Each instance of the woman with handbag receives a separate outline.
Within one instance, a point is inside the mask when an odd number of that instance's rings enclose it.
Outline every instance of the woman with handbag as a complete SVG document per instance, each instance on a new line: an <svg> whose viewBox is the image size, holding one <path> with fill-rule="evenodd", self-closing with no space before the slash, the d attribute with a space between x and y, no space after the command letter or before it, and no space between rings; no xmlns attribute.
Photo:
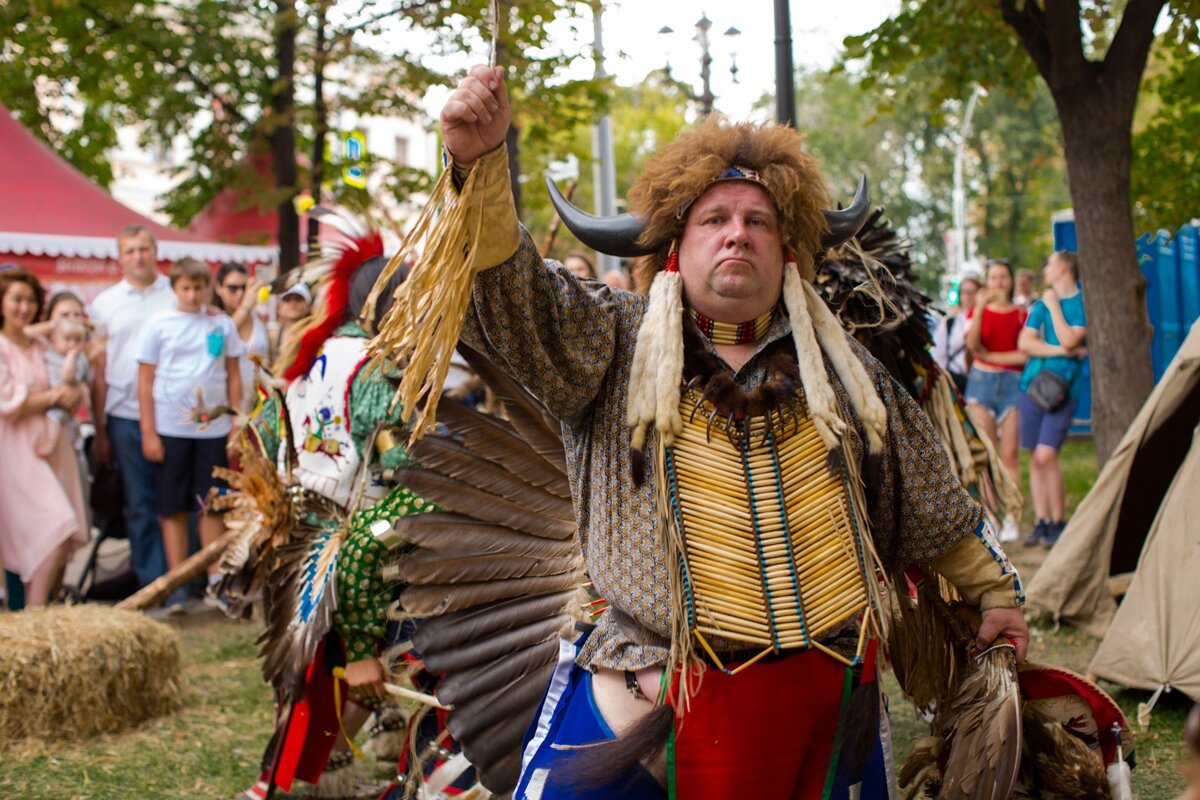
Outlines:
<svg viewBox="0 0 1200 800"><path fill-rule="evenodd" d="M1003 465L1017 486L1021 484L1018 443L1019 421L1020 376L1027 357L1018 348L1018 338L1026 319L1026 311L1013 303L1014 280L1012 268L1006 260L995 259L988 262L985 276L986 288L978 293L966 335L966 343L973 356L965 393L967 404L986 435L997 444ZM1003 521L999 534L1000 542L1015 541L1019 538L1017 521L1010 517Z"/></svg>
<svg viewBox="0 0 1200 800"><path fill-rule="evenodd" d="M1044 269L1046 289L1039 301L1035 303L1019 339L1019 347L1029 358L1021 378L1020 419L1021 448L1031 451L1030 485L1037 522L1026 543L1054 546L1065 527L1065 490L1058 455L1071 424L1086 359L1086 321L1082 292L1079 287L1077 254L1058 250L1050 256Z"/></svg>

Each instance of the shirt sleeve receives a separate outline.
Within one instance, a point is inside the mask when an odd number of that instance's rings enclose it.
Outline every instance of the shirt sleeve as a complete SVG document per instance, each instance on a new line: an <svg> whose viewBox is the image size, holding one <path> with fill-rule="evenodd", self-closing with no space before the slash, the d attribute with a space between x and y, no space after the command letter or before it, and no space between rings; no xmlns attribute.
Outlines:
<svg viewBox="0 0 1200 800"><path fill-rule="evenodd" d="M28 396L28 387L22 382L15 379L8 361L7 352L0 350L0 417L8 417L14 415L24 403Z"/></svg>
<svg viewBox="0 0 1200 800"><path fill-rule="evenodd" d="M222 323L224 331L225 345L225 356L242 358L246 356L247 352L247 347L245 342L241 338L232 322L231 318L227 317L222 317Z"/></svg>
<svg viewBox="0 0 1200 800"><path fill-rule="evenodd" d="M144 329L139 336L136 350L138 363L158 364L161 357L161 345L162 341L158 326L152 320Z"/></svg>
<svg viewBox="0 0 1200 800"><path fill-rule="evenodd" d="M393 598L382 577L382 566L389 547L371 531L371 525L378 520L391 520L413 514L442 510L435 504L427 502L404 487L396 487L383 499L371 507L356 513L351 522L351 533L339 552L336 583L337 607L334 616L334 626L345 641L348 661L360 660L374 656L387 625L387 608Z"/></svg>
<svg viewBox="0 0 1200 800"><path fill-rule="evenodd" d="M1037 300L1030 310L1023 327L1040 331L1045 321L1046 309L1044 304L1041 300Z"/></svg>
<svg viewBox="0 0 1200 800"><path fill-rule="evenodd" d="M570 423L582 417L598 392L614 359L622 319L641 315L632 313L645 302L638 296L595 283L585 283L552 262L543 262L529 233L522 228L520 244L509 260L476 275L462 337L463 341L487 355L500 369L528 388L556 418Z"/></svg>

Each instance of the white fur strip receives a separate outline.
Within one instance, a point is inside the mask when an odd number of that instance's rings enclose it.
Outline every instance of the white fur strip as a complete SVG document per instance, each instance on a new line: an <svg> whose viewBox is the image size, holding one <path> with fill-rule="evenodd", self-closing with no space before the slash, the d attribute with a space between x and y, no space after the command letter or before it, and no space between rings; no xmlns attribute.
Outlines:
<svg viewBox="0 0 1200 800"><path fill-rule="evenodd" d="M840 447L845 424L837 412L835 395L829 382L806 301L804 290L806 285L794 264L787 264L784 269L783 292L784 303L789 315L792 334L797 351L800 376L814 424L826 445L832 450Z"/></svg>
<svg viewBox="0 0 1200 800"><path fill-rule="evenodd" d="M847 340L847 335L832 312L810 283L802 282L813 325L822 348L832 363L867 433L869 452L881 453L887 429L887 416L886 411L863 364L854 354Z"/></svg>
<svg viewBox="0 0 1200 800"><path fill-rule="evenodd" d="M656 276L652 284L646 310L639 329L631 368L628 391L627 423L634 431L632 447L641 449L646 428L653 424L665 435L668 444L682 424L678 413L679 384L682 374L683 349L682 340L682 285L678 273L662 271Z"/></svg>

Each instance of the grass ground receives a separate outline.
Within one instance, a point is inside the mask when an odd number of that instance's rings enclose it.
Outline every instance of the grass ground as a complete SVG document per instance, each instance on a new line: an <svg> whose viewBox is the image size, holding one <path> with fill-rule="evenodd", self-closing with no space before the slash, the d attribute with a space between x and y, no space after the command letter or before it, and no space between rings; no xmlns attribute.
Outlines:
<svg viewBox="0 0 1200 800"><path fill-rule="evenodd" d="M254 645L258 626L209 617L186 618L180 630L184 641L187 691L184 708L176 715L152 721L133 731L76 744L52 744L37 742L0 743L0 797L24 800L99 800L229 798L249 784L271 729L271 695L261 680ZM1133 772L1134 795L1139 800L1173 800L1185 785L1178 772L1187 752L1181 738L1189 703L1177 694L1164 696L1156 707L1148 730L1136 732L1137 767ZM1083 673L1099 641L1074 630L1034 627L1030 660L1061 665ZM1090 440L1069 441L1062 454L1069 508L1074 508L1096 477L1096 464ZM903 755L924 728L893 682L888 684L897 753ZM1148 694L1106 685L1132 721ZM1040 563L1045 551L1014 546L1013 559L1028 576ZM1032 525L1032 514L1026 514L1026 529Z"/></svg>

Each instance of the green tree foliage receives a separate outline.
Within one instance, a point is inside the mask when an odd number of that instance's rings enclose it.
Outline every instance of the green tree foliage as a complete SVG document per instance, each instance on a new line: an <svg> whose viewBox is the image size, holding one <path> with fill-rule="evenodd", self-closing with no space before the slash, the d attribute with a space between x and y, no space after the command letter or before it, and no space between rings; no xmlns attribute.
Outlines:
<svg viewBox="0 0 1200 800"><path fill-rule="evenodd" d="M1049 221L1053 211L1071 206L1060 134L1052 99L1043 84L1030 85L1029 95L1021 96L1002 90L992 93L979 104L968 139L973 165L970 194L978 237L975 247L983 258L1008 258L1016 268L1039 269L1053 246Z"/></svg>
<svg viewBox="0 0 1200 800"><path fill-rule="evenodd" d="M541 188L544 176L550 172L551 166L572 162L578 169L577 185L572 201L589 212L594 208L594 191L592 145L592 127L605 107L610 110L618 205L623 202L648 158L678 134L685 124L689 101L679 88L659 71L653 71L635 87L618 86L607 81L595 86L605 93L604 102L593 107L593 114L579 116L569 125L558 126L545 130L541 136L528 138L523 146L523 179L530 190L526 194L523 222L541 238L552 224L553 212L548 196ZM561 258L568 252L583 248L565 228L559 228L550 255ZM559 187L566 191L565 180Z"/></svg>
<svg viewBox="0 0 1200 800"><path fill-rule="evenodd" d="M802 70L797 78L797 120L810 151L819 158L835 199L847 193L858 173L868 174L874 202L885 207L890 219L913 244L913 255L923 288L936 297L947 260L944 234L952 225L953 160L963 102L951 98L935 106L909 97L920 92L912 82L895 89L844 65L827 72ZM1007 257L1024 266L1037 267L1050 244L1047 221L1052 210L1069 205L1060 141L1052 102L1044 87L1029 82L1030 96L1018 97L1005 90L981 99L967 143L969 216L977 232L976 248L980 257Z"/></svg>
<svg viewBox="0 0 1200 800"><path fill-rule="evenodd" d="M898 14L869 33L847 42L853 52L865 59L869 71L890 88L919 85L934 106L979 84L991 93L1004 88L1024 97L1033 75L1039 76L1051 92L1060 125L1083 270L1093 382L1093 419L1099 460L1105 462L1154 383L1146 353L1151 338L1144 305L1145 282L1137 266L1131 191L1132 137L1134 114L1148 54L1164 8L1173 33L1181 38L1194 31L1200 7L1196 0L1127 0L1120 2L1094 0L905 0Z"/></svg>
<svg viewBox="0 0 1200 800"><path fill-rule="evenodd" d="M1160 40L1152 53L1134 132L1132 182L1135 218L1140 230L1167 229L1173 231L1186 222L1200 216L1200 166L1196 132L1200 127L1200 25L1176 25Z"/></svg>
<svg viewBox="0 0 1200 800"><path fill-rule="evenodd" d="M274 207L300 190L297 186L272 186L242 163L248 153L259 152L278 125L295 126L297 152L308 154L318 122L313 103L314 78L322 71L327 119L336 120L346 111L359 116L417 114L424 91L435 83L451 84L458 79L427 65L449 53L476 52L485 60L490 33L489 0L369 0L332 4L325 0L297 2L296 110L291 118L273 118L268 111L278 75L274 42L276 4L267 0L233 4L224 0L70 0L11 0L0 5L0 102L80 170L107 186L113 178L106 153L115 144L118 127L138 125L143 145L161 147L181 144L187 155L179 171L180 182L163 207L175 224L184 224L225 185L248 188L259 207ZM574 122L598 96L591 82L560 84L553 93L542 91L574 56L550 48L548 24L576 7L567 0L518 0L501 4L507 15L499 38L522 128L533 140L563 121ZM403 200L427 185L428 178L382 158L370 158L365 164L387 192ZM341 185L338 147L327 147L326 188L336 200L365 211L378 206L365 192ZM322 5L329 11L322 52L316 52L317 21ZM299 186L307 186L309 160L301 156ZM421 42L411 53L399 42Z"/></svg>

